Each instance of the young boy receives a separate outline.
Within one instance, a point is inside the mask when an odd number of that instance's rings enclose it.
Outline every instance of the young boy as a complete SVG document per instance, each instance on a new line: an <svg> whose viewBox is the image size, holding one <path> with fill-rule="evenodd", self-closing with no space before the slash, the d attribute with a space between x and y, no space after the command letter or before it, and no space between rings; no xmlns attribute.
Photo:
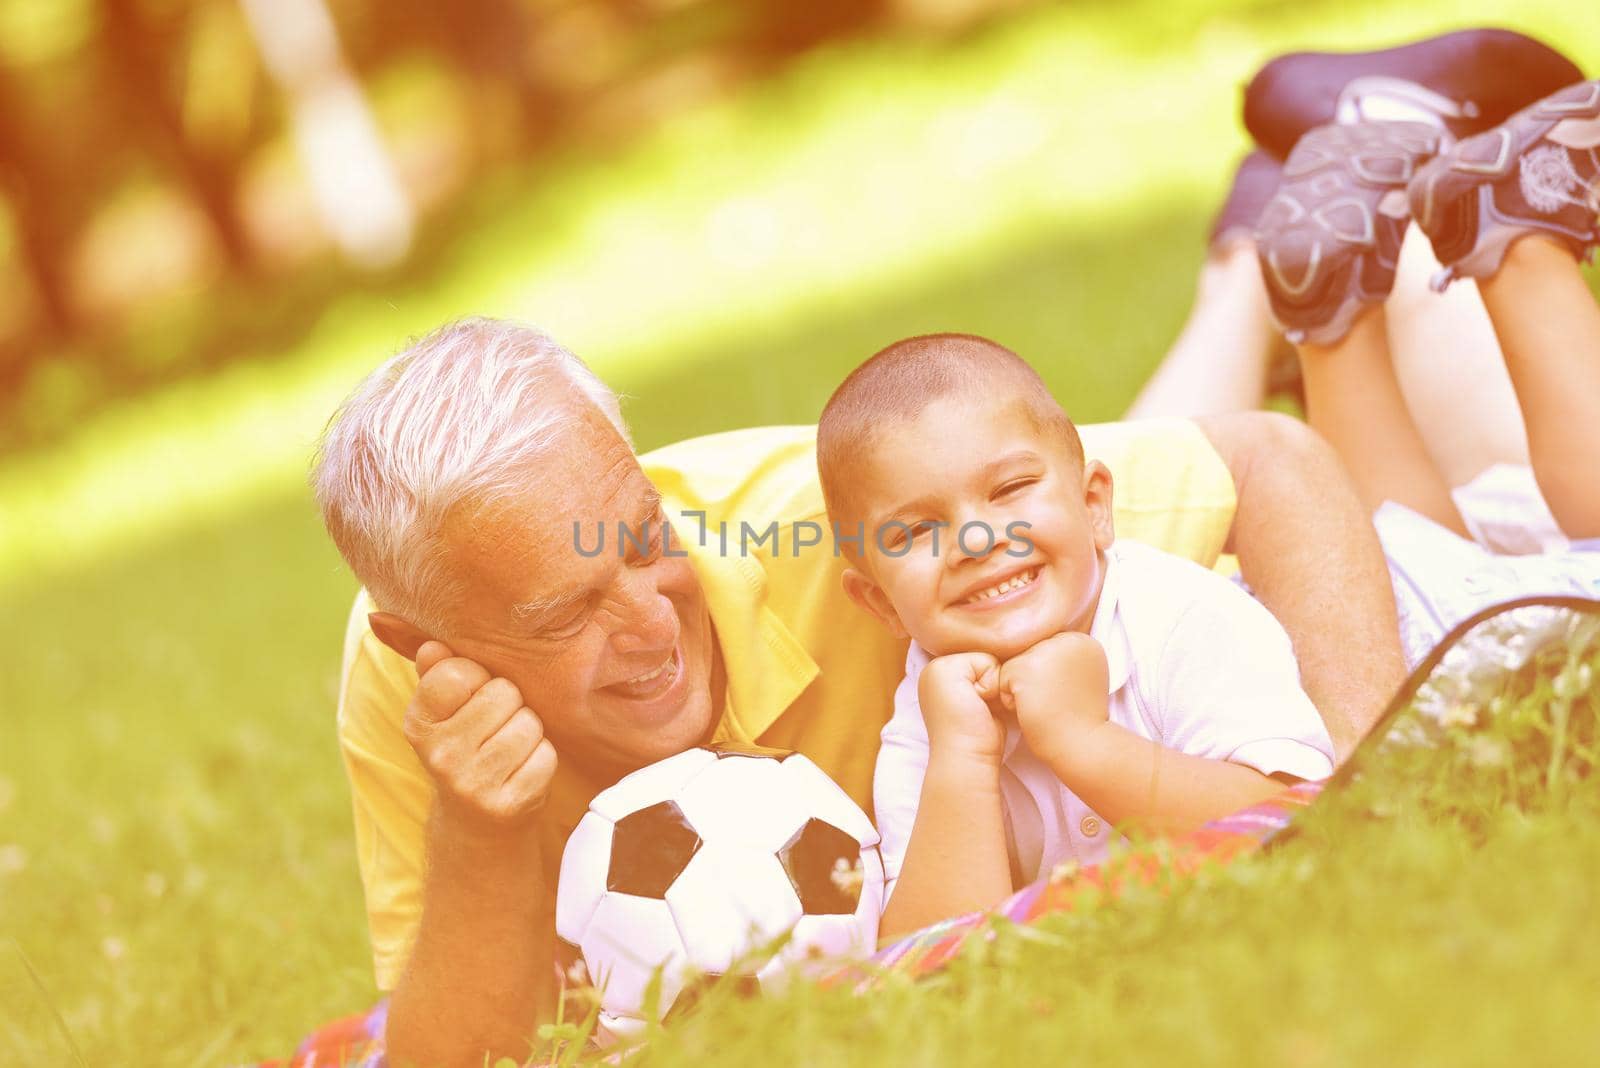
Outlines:
<svg viewBox="0 0 1600 1068"><path fill-rule="evenodd" d="M818 466L830 518L844 535L864 534L843 581L852 599L912 644L875 770L874 797L891 895L881 930L888 937L964 911L987 907L1063 861L1094 862L1104 853L1114 825L1177 833L1270 796L1289 782L1331 773L1334 747L1316 710L1301 688L1289 640L1270 614L1235 585L1193 563L1113 537L1111 474L1099 461L1086 460L1076 429L1031 366L993 341L965 335L935 335L896 342L854 371L828 401L818 428Z"/></svg>

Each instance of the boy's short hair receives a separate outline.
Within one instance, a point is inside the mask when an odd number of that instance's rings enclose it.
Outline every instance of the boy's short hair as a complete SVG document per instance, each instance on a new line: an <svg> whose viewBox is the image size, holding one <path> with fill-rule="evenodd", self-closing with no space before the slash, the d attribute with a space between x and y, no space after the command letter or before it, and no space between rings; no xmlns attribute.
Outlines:
<svg viewBox="0 0 1600 1068"><path fill-rule="evenodd" d="M852 496L876 435L896 422L915 417L933 402L956 393L971 394L975 388L1000 402L1018 400L1039 433L1058 433L1073 459L1081 465L1085 456L1076 428L1037 372L1016 353L990 339L963 333L938 333L902 339L882 349L850 373L828 400L819 419L816 449L819 478L830 519L844 527L859 520L859 502Z"/></svg>

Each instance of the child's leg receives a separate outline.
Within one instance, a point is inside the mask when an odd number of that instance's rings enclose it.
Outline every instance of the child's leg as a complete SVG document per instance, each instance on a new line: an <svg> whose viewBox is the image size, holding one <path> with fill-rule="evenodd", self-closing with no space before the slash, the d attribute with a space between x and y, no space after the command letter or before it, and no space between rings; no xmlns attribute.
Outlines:
<svg viewBox="0 0 1600 1068"><path fill-rule="evenodd" d="M1277 336L1267 313L1267 301L1253 244L1242 240L1207 258L1200 271L1194 306L1177 340L1128 410L1126 418L1169 416L1201 416L1257 409L1264 400L1267 366Z"/></svg>
<svg viewBox="0 0 1600 1068"><path fill-rule="evenodd" d="M1343 337L1328 345L1305 343L1298 347L1305 381L1308 423L1333 445L1349 471L1364 502L1373 510L1386 500L1400 503L1465 536L1466 530L1450 496L1449 487L1433 461L1412 418L1390 357L1385 312L1381 305L1367 305Z"/></svg>
<svg viewBox="0 0 1600 1068"><path fill-rule="evenodd" d="M1479 282L1525 420L1534 473L1547 503L1568 537L1600 538L1600 360L1600 310L1568 248L1536 235L1511 245L1497 274Z"/></svg>
<svg viewBox="0 0 1600 1068"><path fill-rule="evenodd" d="M1569 537L1600 537L1600 507L1593 470L1600 457L1600 315L1574 260L1600 243L1600 81L1576 83L1519 112L1494 129L1461 142L1423 167L1409 184L1408 197L1417 220L1447 270L1440 283L1459 277L1477 277L1523 411L1534 472L1549 506Z"/></svg>
<svg viewBox="0 0 1600 1068"><path fill-rule="evenodd" d="M1455 285L1443 294L1433 293L1428 282L1440 270L1425 235L1411 226L1403 242L1394 290L1385 303L1388 337L1395 372L1412 417L1436 466L1450 487L1462 486L1494 464L1526 465L1530 462L1521 412L1493 329L1474 284Z"/></svg>
<svg viewBox="0 0 1600 1068"><path fill-rule="evenodd" d="M1308 421L1341 455L1366 503L1373 508L1387 500L1402 504L1463 535L1465 526L1411 416L1391 359L1383 304L1393 286L1399 249L1406 225L1403 190L1418 161L1435 151L1438 132L1413 122L1321 126L1303 137L1285 165L1284 181L1262 216L1256 237L1272 313L1298 347L1305 381Z"/></svg>

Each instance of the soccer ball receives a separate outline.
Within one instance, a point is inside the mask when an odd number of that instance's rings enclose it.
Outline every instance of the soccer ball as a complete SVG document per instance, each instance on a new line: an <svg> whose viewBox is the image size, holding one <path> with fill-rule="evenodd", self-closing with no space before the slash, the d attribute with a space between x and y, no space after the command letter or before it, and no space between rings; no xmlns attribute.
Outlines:
<svg viewBox="0 0 1600 1068"><path fill-rule="evenodd" d="M877 833L866 816L841 788L805 756L776 750L697 747L638 770L595 797L565 846L557 890L556 934L580 955L590 981L600 992L601 1041L630 1037L645 1029L647 988L659 972L655 1015L665 1016L704 977L745 976L764 989L774 989L799 967L870 954L875 945L885 883Z"/></svg>

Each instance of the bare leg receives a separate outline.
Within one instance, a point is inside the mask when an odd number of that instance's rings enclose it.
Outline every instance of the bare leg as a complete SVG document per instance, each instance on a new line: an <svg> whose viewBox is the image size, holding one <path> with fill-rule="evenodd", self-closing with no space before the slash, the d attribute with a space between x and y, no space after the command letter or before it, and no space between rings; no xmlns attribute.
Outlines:
<svg viewBox="0 0 1600 1068"><path fill-rule="evenodd" d="M1574 538L1600 537L1600 485L1595 474L1600 468L1600 310L1570 252L1543 237L1533 236L1512 244L1498 273L1479 284L1528 428L1528 443L1535 475L1542 493L1565 533Z"/></svg>
<svg viewBox="0 0 1600 1068"><path fill-rule="evenodd" d="M1441 295L1430 290L1428 283L1438 266L1425 235L1413 225L1403 243L1394 291L1386 302L1387 332L1394 370L1412 417L1438 470L1451 488L1466 484L1491 465L1499 463L1527 465L1530 461L1522 415L1494 333L1476 287L1468 280L1460 280Z"/></svg>
<svg viewBox="0 0 1600 1068"><path fill-rule="evenodd" d="M1127 412L1127 418L1176 416L1193 417L1258 409L1264 400L1268 361L1276 338L1253 243L1240 241L1209 257L1201 269L1194 306L1177 340Z"/></svg>
<svg viewBox="0 0 1600 1068"><path fill-rule="evenodd" d="M1370 306L1361 313L1348 333L1332 346L1302 345L1299 349L1306 390L1308 423L1332 445L1347 467L1365 504L1372 510L1386 500L1402 504L1465 536L1466 528L1451 499L1449 487L1429 453L1409 411L1390 359L1384 307Z"/></svg>

